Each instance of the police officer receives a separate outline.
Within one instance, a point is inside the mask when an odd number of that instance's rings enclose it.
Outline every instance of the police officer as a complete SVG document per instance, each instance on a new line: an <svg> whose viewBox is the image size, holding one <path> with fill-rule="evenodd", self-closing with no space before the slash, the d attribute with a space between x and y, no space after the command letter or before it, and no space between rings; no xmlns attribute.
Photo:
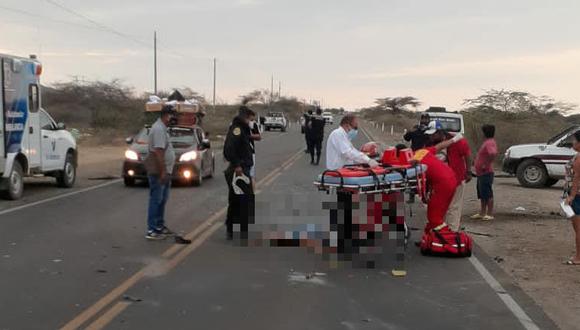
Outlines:
<svg viewBox="0 0 580 330"><path fill-rule="evenodd" d="M233 237L233 224L240 224L241 239L247 238L248 224L253 223L254 213L254 194L250 177L250 171L253 165L253 153L251 142L250 118L256 114L246 106L241 106L239 113L233 120L229 128L226 138L223 150L224 158L230 163L224 173L229 192L228 195L228 207L226 219L227 233L227 237L230 241Z"/></svg>
<svg viewBox="0 0 580 330"><path fill-rule="evenodd" d="M305 152L308 153L311 151L311 135L312 123L311 123L313 111L310 108L304 115L304 121L305 119L304 126L304 132L306 144L306 148Z"/></svg>
<svg viewBox="0 0 580 330"><path fill-rule="evenodd" d="M430 122L430 118L429 114L425 113L421 115L421 116L419 125L414 126L412 130L408 131L404 136L404 140L411 143L411 150L415 151L425 147L429 141L429 137L425 133L428 127L427 127Z"/></svg>
<svg viewBox="0 0 580 330"><path fill-rule="evenodd" d="M309 152L311 156L311 164L318 165L320 160L323 139L324 137L324 128L326 123L324 118L322 116L322 109L317 107L316 111L316 115L312 116L310 121L311 125L310 132L310 139Z"/></svg>

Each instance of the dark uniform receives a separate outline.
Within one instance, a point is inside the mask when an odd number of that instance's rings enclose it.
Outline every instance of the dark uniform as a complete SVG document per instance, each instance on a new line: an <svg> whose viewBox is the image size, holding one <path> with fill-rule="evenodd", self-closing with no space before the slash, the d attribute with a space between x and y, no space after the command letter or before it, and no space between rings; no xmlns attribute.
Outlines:
<svg viewBox="0 0 580 330"><path fill-rule="evenodd" d="M304 126L304 130L306 145L306 152L310 152L311 150L311 121L312 117L311 113L307 113L303 115L305 120Z"/></svg>
<svg viewBox="0 0 580 330"><path fill-rule="evenodd" d="M320 115L316 115L311 117L310 147L309 153L311 154L311 163L319 164L321 154L322 144L324 136L324 128L326 123L324 118ZM316 162L315 159L315 153L316 155Z"/></svg>
<svg viewBox="0 0 580 330"><path fill-rule="evenodd" d="M251 132L249 126L240 116L234 118L229 128L226 138L223 150L224 157L229 163L228 167L224 172L229 191L228 198L228 206L226 222L228 238L231 238L233 234L233 224L240 224L241 238L247 238L248 224L254 223L254 194L251 182L247 184L241 180L237 180L237 185L243 193L236 195L232 182L235 175L235 168L240 166L245 176L250 178L250 170L253 165L253 150L250 137Z"/></svg>
<svg viewBox="0 0 580 330"><path fill-rule="evenodd" d="M409 142L411 142L411 149L414 151L424 148L427 144L429 140L429 136L425 135L426 126L422 125L418 125L404 135L404 140Z"/></svg>

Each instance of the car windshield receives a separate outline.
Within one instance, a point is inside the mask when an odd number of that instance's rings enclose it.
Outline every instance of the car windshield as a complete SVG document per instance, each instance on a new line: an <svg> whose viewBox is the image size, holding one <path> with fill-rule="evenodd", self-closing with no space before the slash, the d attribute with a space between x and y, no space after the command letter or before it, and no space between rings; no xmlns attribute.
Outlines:
<svg viewBox="0 0 580 330"><path fill-rule="evenodd" d="M270 117L282 117L282 114L280 113L271 113L267 115Z"/></svg>
<svg viewBox="0 0 580 330"><path fill-rule="evenodd" d="M195 146L197 143L194 130L189 128L175 127L171 127L169 130L170 140L173 146L182 148L187 147ZM135 143L144 145L148 144L148 136L150 128L144 128L135 136Z"/></svg>
<svg viewBox="0 0 580 330"><path fill-rule="evenodd" d="M443 129L450 132L461 132L461 121L459 118L445 117L439 117L431 115L430 118L432 120L437 120L441 124Z"/></svg>
<svg viewBox="0 0 580 330"><path fill-rule="evenodd" d="M188 147L196 145L197 143L196 137L193 129L183 128L179 127L169 128L170 140L175 147Z"/></svg>
<svg viewBox="0 0 580 330"><path fill-rule="evenodd" d="M557 141L561 139L565 136L579 129L579 127L575 126L574 126L567 129L548 140L547 144L553 144L557 142Z"/></svg>

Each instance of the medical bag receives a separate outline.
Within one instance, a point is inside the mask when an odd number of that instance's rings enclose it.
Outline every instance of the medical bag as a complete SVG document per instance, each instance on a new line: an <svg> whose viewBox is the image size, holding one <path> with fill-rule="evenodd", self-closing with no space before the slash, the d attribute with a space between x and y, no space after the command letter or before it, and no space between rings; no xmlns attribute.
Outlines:
<svg viewBox="0 0 580 330"><path fill-rule="evenodd" d="M425 233L424 234L420 243L420 250L423 255L427 255L449 257L470 257L472 253L473 241L469 235L462 231L458 232L452 231L446 224L443 228L437 229L433 229Z"/></svg>

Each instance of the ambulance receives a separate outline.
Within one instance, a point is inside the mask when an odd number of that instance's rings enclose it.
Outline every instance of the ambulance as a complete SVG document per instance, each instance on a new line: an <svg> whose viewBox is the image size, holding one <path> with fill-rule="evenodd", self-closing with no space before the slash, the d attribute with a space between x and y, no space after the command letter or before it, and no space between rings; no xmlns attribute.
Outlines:
<svg viewBox="0 0 580 330"><path fill-rule="evenodd" d="M0 54L0 196L6 199L15 200L22 196L24 187L24 176L46 176L55 178L58 186L68 188L73 186L76 179L77 157L77 146L74 138L62 123L57 124L41 106L41 95L40 76L42 72L42 65L33 54L28 58L24 58Z"/></svg>

